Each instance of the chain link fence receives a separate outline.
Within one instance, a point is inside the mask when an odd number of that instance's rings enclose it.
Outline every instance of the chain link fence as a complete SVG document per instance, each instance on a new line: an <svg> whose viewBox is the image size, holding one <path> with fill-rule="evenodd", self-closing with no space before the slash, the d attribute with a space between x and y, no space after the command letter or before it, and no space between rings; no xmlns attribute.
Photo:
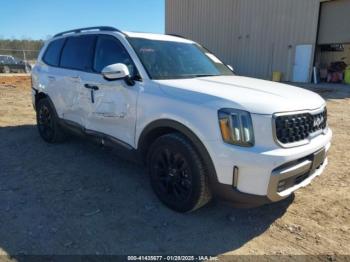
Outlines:
<svg viewBox="0 0 350 262"><path fill-rule="evenodd" d="M41 40L36 40L24 39L20 40L18 39L0 39L0 73L30 73L31 69L35 63L41 48L45 42Z"/></svg>
<svg viewBox="0 0 350 262"><path fill-rule="evenodd" d="M38 56L40 49L35 50L25 49L0 49L0 73L30 73L31 69L34 65Z"/></svg>

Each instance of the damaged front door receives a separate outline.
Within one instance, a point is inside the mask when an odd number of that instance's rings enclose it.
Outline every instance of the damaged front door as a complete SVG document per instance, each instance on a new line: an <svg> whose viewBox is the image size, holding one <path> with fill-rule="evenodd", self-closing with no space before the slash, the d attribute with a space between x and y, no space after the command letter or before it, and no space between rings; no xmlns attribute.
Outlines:
<svg viewBox="0 0 350 262"><path fill-rule="evenodd" d="M123 80L111 81L105 80L101 77L98 84L93 82L85 84L86 92L86 97L89 97L90 101L90 109L87 116L86 129L99 132L116 138L130 145L133 145L136 119L136 109L137 97L139 88L137 83L133 86L127 86Z"/></svg>
<svg viewBox="0 0 350 262"><path fill-rule="evenodd" d="M135 81L135 85L131 86L127 85L124 80L118 80L110 81L105 79L101 73L102 69L109 65L117 63L122 63L128 66L131 76L138 73L131 58L125 48L119 40L113 36L109 35L99 35L96 43L95 54L93 64L94 77L87 80L84 84L86 95L90 100L90 105L87 114L86 129L99 132L111 136L132 146L134 145L134 141L136 118L136 113L137 99L140 88L141 82Z"/></svg>

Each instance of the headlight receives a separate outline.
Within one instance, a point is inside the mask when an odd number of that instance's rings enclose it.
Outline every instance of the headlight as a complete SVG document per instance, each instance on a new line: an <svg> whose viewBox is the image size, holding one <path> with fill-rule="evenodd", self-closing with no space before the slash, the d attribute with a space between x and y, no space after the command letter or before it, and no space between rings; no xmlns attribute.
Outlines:
<svg viewBox="0 0 350 262"><path fill-rule="evenodd" d="M218 113L220 127L223 140L227 143L245 147L252 147L254 144L254 134L252 122L250 113L245 111L233 109L221 109Z"/></svg>

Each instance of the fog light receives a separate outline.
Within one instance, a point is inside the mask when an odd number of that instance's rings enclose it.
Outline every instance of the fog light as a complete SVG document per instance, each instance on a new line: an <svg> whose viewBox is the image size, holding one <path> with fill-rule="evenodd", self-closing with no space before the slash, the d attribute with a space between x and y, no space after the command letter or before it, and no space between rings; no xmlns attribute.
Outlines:
<svg viewBox="0 0 350 262"><path fill-rule="evenodd" d="M278 192L281 192L285 190L285 187L283 185L282 187L278 187Z"/></svg>
<svg viewBox="0 0 350 262"><path fill-rule="evenodd" d="M278 184L279 188L281 186L285 186L286 182L287 181L280 181Z"/></svg>
<svg viewBox="0 0 350 262"><path fill-rule="evenodd" d="M277 191L280 192L284 191L286 188L286 181L280 181L278 184L278 186Z"/></svg>

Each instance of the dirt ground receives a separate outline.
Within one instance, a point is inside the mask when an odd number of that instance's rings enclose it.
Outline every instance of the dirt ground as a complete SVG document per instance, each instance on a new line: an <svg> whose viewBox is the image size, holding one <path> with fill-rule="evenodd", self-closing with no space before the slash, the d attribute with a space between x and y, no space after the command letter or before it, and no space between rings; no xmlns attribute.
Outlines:
<svg viewBox="0 0 350 262"><path fill-rule="evenodd" d="M8 255L35 254L175 254L198 254L203 255L244 254L291 255L350 254L350 115L350 86L325 86L314 89L328 100L329 122L335 134L329 156L329 166L323 175L313 181L311 185L298 191L295 195L283 202L254 209L236 209L217 201L191 214L177 214L164 207L153 194L144 168L122 158L110 149L101 147L78 138L73 138L61 145L48 145L41 140L36 129L34 112L31 103L30 81L25 76L15 77L0 77L0 254Z"/></svg>

